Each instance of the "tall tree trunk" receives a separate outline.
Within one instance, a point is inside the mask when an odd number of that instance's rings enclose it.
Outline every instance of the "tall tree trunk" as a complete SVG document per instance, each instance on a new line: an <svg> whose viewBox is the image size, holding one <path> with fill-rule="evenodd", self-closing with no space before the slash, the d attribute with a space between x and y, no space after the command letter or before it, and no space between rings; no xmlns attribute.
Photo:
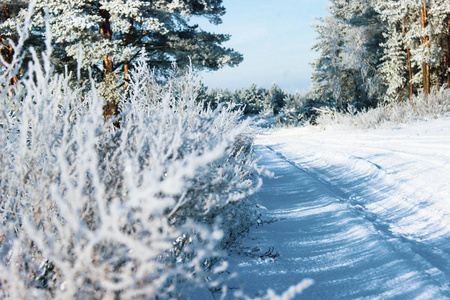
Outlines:
<svg viewBox="0 0 450 300"><path fill-rule="evenodd" d="M412 74L411 59L411 55L410 48L408 47L406 48L408 64L409 82L410 100L414 99L413 98L413 91ZM408 31L406 24L406 17L403 18L404 30L405 37Z"/></svg>
<svg viewBox="0 0 450 300"><path fill-rule="evenodd" d="M130 79L129 78L129 62L125 62L124 65L124 82L125 80L124 89L126 90L128 88L128 84Z"/></svg>
<svg viewBox="0 0 450 300"><path fill-rule="evenodd" d="M9 64L11 64L14 56L14 50L12 46L9 43L8 39L16 40L10 36L6 36L0 35L0 44L3 44L3 47L0 48L0 52L4 61ZM3 5L3 12L6 19L10 19L11 15L9 7L5 5L4 7ZM19 76L17 73L16 75L12 77L9 81L10 86L11 85L15 85L19 80ZM14 69L14 65L13 68L11 71L15 70Z"/></svg>
<svg viewBox="0 0 450 300"><path fill-rule="evenodd" d="M431 84L430 75L430 64L427 62L423 62L422 66L423 78L423 85L424 93L427 97L430 93L430 88ZM428 12L425 1L423 1L423 2L420 13L421 13L421 25L423 31L427 26L428 24ZM424 49L428 48L429 38L427 35L423 35L422 38L422 42ZM428 53L426 56L429 57Z"/></svg>
<svg viewBox="0 0 450 300"><path fill-rule="evenodd" d="M447 16L446 20L445 20L443 25L447 27L446 32L446 39L444 36L444 69L444 74L447 73L447 81L446 79L447 88L450 88L450 13L448 13Z"/></svg>
<svg viewBox="0 0 450 300"><path fill-rule="evenodd" d="M11 64L13 59L14 54L14 50L12 46L10 45L5 45L0 51L3 59L6 63ZM11 85L15 85L19 80L19 75L17 74L10 78L9 83ZM13 66L11 71L13 71L15 67L16 66ZM1 39L0 37L0 41L3 41L2 37Z"/></svg>
<svg viewBox="0 0 450 300"><path fill-rule="evenodd" d="M99 12L100 17L102 17L103 21L100 26L100 34L106 38L110 40L112 39L112 31L110 21L110 15L108 11L101 9ZM106 121L113 117L119 115L118 101L112 97L112 99L106 99L107 103L103 108L103 115ZM114 66L112 61L108 55L103 58L103 65L104 79L107 80L110 75L114 72Z"/></svg>
<svg viewBox="0 0 450 300"><path fill-rule="evenodd" d="M129 66L130 62L128 61L127 60L124 64L124 79L125 83L124 86L125 90L127 89L129 81ZM124 41L124 46L127 47L130 41L130 38L131 32L133 29L134 20L132 17L130 21L130 26L129 30L126 35Z"/></svg>
<svg viewBox="0 0 450 300"><path fill-rule="evenodd" d="M100 10L99 14L103 19L103 21L100 27L100 34L110 40L112 39L112 33L110 21L110 15L108 11L104 10ZM105 73L109 72L113 72L113 63L111 59L107 56L106 55L103 59L104 69Z"/></svg>

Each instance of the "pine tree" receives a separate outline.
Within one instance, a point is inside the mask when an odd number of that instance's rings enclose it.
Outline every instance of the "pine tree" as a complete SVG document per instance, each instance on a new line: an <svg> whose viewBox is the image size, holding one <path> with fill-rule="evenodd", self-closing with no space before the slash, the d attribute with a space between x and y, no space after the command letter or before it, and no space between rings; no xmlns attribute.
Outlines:
<svg viewBox="0 0 450 300"><path fill-rule="evenodd" d="M450 1L446 0L330 0L331 4L329 8L331 16L321 19L322 23L316 27L319 41L313 48L322 53L314 64L315 72L312 77L314 93L318 99L325 100L333 99L339 103L346 101L354 101L365 106L373 106L379 101L400 101L411 97L422 89L425 95L429 94L433 87L450 86Z"/></svg>
<svg viewBox="0 0 450 300"><path fill-rule="evenodd" d="M387 78L389 78L387 90L384 99L386 102L397 101L401 101L408 97L408 81L409 76L408 61L408 57L403 39L403 33L398 31L393 25L385 34L387 41L386 43L382 44L384 55L382 59L382 63L380 66L380 72Z"/></svg>
<svg viewBox="0 0 450 300"><path fill-rule="evenodd" d="M278 115L281 111L285 105L285 95L284 93L279 86L275 83L270 87L269 94L269 96L273 114Z"/></svg>
<svg viewBox="0 0 450 300"><path fill-rule="evenodd" d="M148 64L156 69L163 76L174 62L180 67L191 64L198 69L216 70L225 65L234 66L242 61L242 55L232 49L225 48L221 44L231 38L227 35L205 32L196 25L191 25L191 17L204 17L214 24L219 24L225 11L221 0L109 0L37 0L33 22L33 34L42 38L45 31L44 9L48 10L53 40L55 66L60 66L60 72L66 65L73 71L80 60L86 79L88 68L92 70L97 81L112 94L108 99L113 110L117 110L117 99L114 99L114 90L122 88L128 84L130 69L141 52L145 49ZM24 9L20 9L18 14L0 25L0 32L14 33L16 24L22 22ZM45 46L41 43L39 51Z"/></svg>
<svg viewBox="0 0 450 300"><path fill-rule="evenodd" d="M384 99L387 102L405 100L408 96L412 99L414 90L412 81L413 71L411 63L411 53L409 44L407 43L406 36L410 28L410 21L408 4L404 1L381 0L376 3L375 9L379 12L383 27L383 34L385 38L385 42L381 44L383 55L381 59L380 71L387 80L387 90Z"/></svg>
<svg viewBox="0 0 450 300"><path fill-rule="evenodd" d="M436 60L436 65L434 70L432 69L433 74L435 74L435 79L432 78L432 83L438 86L447 85L447 88L450 87L450 2L446 0L437 0L433 1L429 1L433 4L429 7L429 15L431 16L432 36L435 40L435 44L431 47L434 48L432 55L437 55Z"/></svg>
<svg viewBox="0 0 450 300"><path fill-rule="evenodd" d="M211 88L207 93L203 100L209 105L214 108L218 106L221 103L229 103L234 102L233 94L227 89L215 88Z"/></svg>
<svg viewBox="0 0 450 300"><path fill-rule="evenodd" d="M409 1L403 0L404 5L407 9L407 18L410 25L410 29L405 36L406 41L411 48L411 58L412 68L419 70L413 74L412 83L419 88L422 88L425 95L429 94L433 86L438 87L445 83L446 69L447 69L445 52L443 44L446 38L446 26L445 22L450 12L450 3L446 0L414 1Z"/></svg>
<svg viewBox="0 0 450 300"><path fill-rule="evenodd" d="M376 105L378 100L385 90L385 84L384 79L378 70L381 54L380 45L383 41L383 37L380 24L379 14L374 10L373 1L361 0L346 1L340 0L334 0L335 5L331 7L331 12L342 20L345 25L343 29L344 44L343 47L343 67L348 70L352 77L346 83L348 86L349 94L348 98L357 105L365 107Z"/></svg>
<svg viewBox="0 0 450 300"><path fill-rule="evenodd" d="M447 12L447 15L444 21L444 32L442 40L443 47L444 53L444 59L442 69L442 74L444 77L444 82L446 81L447 88L450 88L450 12Z"/></svg>
<svg viewBox="0 0 450 300"><path fill-rule="evenodd" d="M378 70L381 55L379 45L383 40L382 33L379 29L380 22L378 13L373 8L372 1L363 1L331 0L332 4L329 8L331 16L321 19L322 24L316 27L320 42L312 48L321 52L321 56L313 65L316 71L312 78L313 80L315 93L320 100L334 99L342 107L343 101L354 102L360 106L372 106L376 104L377 100L384 92L385 88L382 75Z"/></svg>
<svg viewBox="0 0 450 300"><path fill-rule="evenodd" d="M264 108L264 104L268 98L268 94L266 90L262 88L257 86L256 84L252 83L248 89L241 88L238 92L238 96L236 97L241 104L245 106L244 114L258 114L262 112Z"/></svg>
<svg viewBox="0 0 450 300"><path fill-rule="evenodd" d="M344 24L334 16L328 16L317 20L321 23L313 25L318 35L317 39L320 40L313 46L313 50L320 52L320 56L312 65L315 70L311 77L313 85L313 94L320 100L327 100L332 99L341 105L342 105L342 94L343 78L345 77L343 68L342 67L342 55L341 57L343 42L342 31Z"/></svg>

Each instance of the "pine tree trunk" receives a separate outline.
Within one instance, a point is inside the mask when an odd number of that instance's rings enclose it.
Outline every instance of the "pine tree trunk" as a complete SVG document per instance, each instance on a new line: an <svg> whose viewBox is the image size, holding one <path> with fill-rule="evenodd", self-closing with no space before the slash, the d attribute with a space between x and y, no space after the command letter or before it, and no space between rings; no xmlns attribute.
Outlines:
<svg viewBox="0 0 450 300"><path fill-rule="evenodd" d="M4 45L0 50L3 59L6 63L11 64L14 56L14 51L13 47L9 44L8 38L13 39L12 37L11 37L0 35L0 43ZM17 73L14 77L9 80L9 84L11 85L15 85L19 80L19 76ZM11 17L11 16L9 8L6 6L4 6L3 9L4 14L7 20ZM15 69L11 70L12 71Z"/></svg>
<svg viewBox="0 0 450 300"><path fill-rule="evenodd" d="M410 99L411 101L413 98L413 89L412 76L411 57L410 48L408 47L406 48L408 64L409 81ZM406 19L404 16L403 20L404 28L404 34L406 37L408 30L406 26Z"/></svg>
<svg viewBox="0 0 450 300"><path fill-rule="evenodd" d="M13 59L14 54L14 50L12 46L10 45L6 46L4 46L0 51L3 59L6 63L11 64ZM9 81L9 83L11 86L16 84L19 80L19 76L17 73L16 75L12 77ZM13 68L11 71L15 70L14 69L14 65ZM2 40L0 37L0 41Z"/></svg>
<svg viewBox="0 0 450 300"><path fill-rule="evenodd" d="M422 66L423 78L423 85L424 93L427 97L430 93L430 64L427 62L423 62ZM423 1L423 4L421 10L421 25L423 31L427 26L428 24L428 13L425 1ZM429 37L425 35L422 38L422 42L424 49L425 50L429 45L428 46L429 41ZM429 57L428 53L426 57Z"/></svg>
<svg viewBox="0 0 450 300"><path fill-rule="evenodd" d="M103 19L103 22L100 27L100 34L107 38L107 39L111 40L112 36L112 33L110 21L110 17L109 13L105 10L100 10L100 15ZM109 72L113 72L113 63L109 57L105 56L103 59L104 69L105 73Z"/></svg>
<svg viewBox="0 0 450 300"><path fill-rule="evenodd" d="M108 11L104 10L100 10L99 15L103 18L103 22L100 26L100 34L111 41L112 33L110 21L110 15ZM116 99L106 99L107 103L103 108L103 115L106 121L115 116L119 115L119 111L118 102ZM104 78L107 78L114 70L113 61L106 55L103 59L103 66Z"/></svg>
<svg viewBox="0 0 450 300"><path fill-rule="evenodd" d="M129 61L126 61L124 64L124 82L125 82L124 86L125 90L127 89L129 81ZM133 17L130 21L130 26L129 30L126 35L124 41L124 46L127 47L130 41L130 38L131 32L133 29L134 20Z"/></svg>
<svg viewBox="0 0 450 300"><path fill-rule="evenodd" d="M125 91L128 87L128 84L130 79L129 78L129 62L125 62L124 65L124 79L125 83L124 85Z"/></svg>
<svg viewBox="0 0 450 300"><path fill-rule="evenodd" d="M409 84L410 96L410 100L414 99L413 98L413 91L412 74L411 58L411 54L410 49L408 46L407 51L408 66L409 78Z"/></svg>
<svg viewBox="0 0 450 300"><path fill-rule="evenodd" d="M444 74L447 73L447 80L446 85L447 83L447 88L450 88L450 13L448 13L447 16L446 20L444 22L444 26L448 27L447 28L447 35L446 40L445 38L443 39L447 42L444 42Z"/></svg>

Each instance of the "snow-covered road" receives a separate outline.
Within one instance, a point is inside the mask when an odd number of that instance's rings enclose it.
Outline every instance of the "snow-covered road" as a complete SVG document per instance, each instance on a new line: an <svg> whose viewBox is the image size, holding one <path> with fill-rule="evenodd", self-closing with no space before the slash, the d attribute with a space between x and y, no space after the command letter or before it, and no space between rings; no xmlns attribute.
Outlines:
<svg viewBox="0 0 450 300"><path fill-rule="evenodd" d="M412 125L397 130L345 131L329 130L323 131L313 128L286 129L258 137L256 149L261 158L260 163L275 174L274 178L265 180L258 196L262 205L266 207L265 216L279 218L277 222L254 229L251 234L260 244L263 249L274 247L281 255L275 260L246 259L241 256L231 257L230 271L236 271L244 282L244 291L249 295L271 288L280 293L305 278L311 278L316 282L298 298L311 299L352 299L356 298L443 299L450 298L450 117L440 120Z"/></svg>

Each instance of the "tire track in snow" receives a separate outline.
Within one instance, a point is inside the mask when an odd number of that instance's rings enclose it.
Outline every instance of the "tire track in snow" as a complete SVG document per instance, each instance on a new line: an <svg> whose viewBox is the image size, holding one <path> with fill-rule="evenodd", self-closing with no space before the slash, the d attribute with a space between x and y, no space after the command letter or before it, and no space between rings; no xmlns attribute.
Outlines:
<svg viewBox="0 0 450 300"><path fill-rule="evenodd" d="M266 180L259 195L262 204L267 207L266 216L280 218L278 222L258 228L251 235L259 240L263 248L275 246L281 255L276 261L242 261L242 257L235 257L230 260L232 271L237 271L246 283L244 287L248 294L270 287L280 292L305 278L313 278L316 284L305 291L301 298L309 299L404 298L446 299L450 297L448 283L448 274L436 267L436 262L418 242L412 241L392 233L389 224L380 219L378 215L369 212L359 200L331 183L324 175L316 170L297 163L272 147L259 147L258 151L262 156L260 163L276 174L275 178ZM441 261L439 253L437 262Z"/></svg>
<svg viewBox="0 0 450 300"><path fill-rule="evenodd" d="M362 141L353 137L339 144L330 142L328 135L325 150L322 143L313 137L306 138L299 144L292 141L287 142L301 149L311 149L309 153L302 153L299 157L296 153L283 151L287 157L299 164L314 168L326 174L327 180L345 191L349 195L360 195L354 199L365 204L369 211L383 217L393 227L394 231L399 232L404 236L437 244L442 241L440 247L450 254L450 212L447 202L450 186L448 179L450 175L450 156L446 157L448 153L429 155L426 151L420 156L421 148L416 148L417 153L413 155L399 155L396 144L384 148L364 146L370 140L370 144L379 145L379 141L369 135ZM432 156L441 163L430 164ZM358 145L349 145L349 141L359 140Z"/></svg>
<svg viewBox="0 0 450 300"><path fill-rule="evenodd" d="M395 239L398 242L405 243L411 250L419 255L431 265L442 272L442 277L450 279L450 255L444 251L403 235L393 232L390 227L389 221L383 220L381 217L374 213L369 212L361 201L354 201L360 195L351 194L342 190L337 186L332 185L329 180L327 180L326 174L321 173L311 168L306 168L302 167L279 152L272 147L268 146L265 147L294 167L308 173L309 176L323 184L325 188L329 190L337 196L337 200L347 203L349 209L359 214L373 226L380 234L385 236L385 239L390 239L392 243ZM360 157L353 157L374 166L377 170L382 170L382 167L372 162Z"/></svg>

